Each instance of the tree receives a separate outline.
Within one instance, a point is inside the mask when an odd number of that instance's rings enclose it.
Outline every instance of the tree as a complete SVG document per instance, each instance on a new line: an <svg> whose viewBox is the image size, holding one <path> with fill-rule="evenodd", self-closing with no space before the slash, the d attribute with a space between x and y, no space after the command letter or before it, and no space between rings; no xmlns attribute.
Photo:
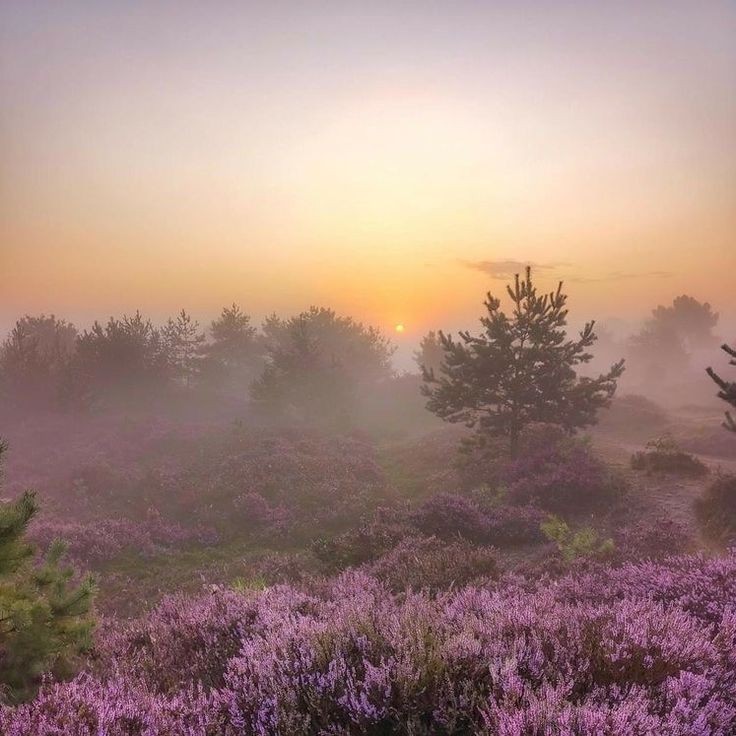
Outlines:
<svg viewBox="0 0 736 736"><path fill-rule="evenodd" d="M175 320L170 318L161 330L162 341L166 355L174 377L185 386L189 388L198 374L202 358L201 353L205 339L205 335L199 331L199 323L193 319L183 308Z"/></svg>
<svg viewBox="0 0 736 736"><path fill-rule="evenodd" d="M653 319L646 322L639 333L631 337L629 341L629 357L641 378L652 386L661 384L670 375L679 376L688 368L690 357L685 342L675 328L670 324L660 320Z"/></svg>
<svg viewBox="0 0 736 736"><path fill-rule="evenodd" d="M709 347L715 344L716 339L712 331L719 319L718 313L713 312L710 303L702 303L689 295L682 295L675 298L670 307L658 306L653 312L653 319L657 322L672 329L685 343L690 350L704 347Z"/></svg>
<svg viewBox="0 0 736 736"><path fill-rule="evenodd" d="M89 575L77 583L73 583L73 570L61 564L65 548L61 542L55 542L41 561L36 560L33 547L24 539L29 523L39 510L33 492L25 492L17 502L0 504L0 685L4 700L14 702L31 696L44 672L51 671L60 676L71 674L75 657L89 646L93 623L91 609L95 588L94 581ZM0 442L0 457L7 447Z"/></svg>
<svg viewBox="0 0 736 736"><path fill-rule="evenodd" d="M521 432L529 424L539 422L559 425L571 434L577 429L594 423L599 409L609 404L623 370L623 360L614 364L608 372L595 378L579 377L574 368L592 360L588 349L595 341L594 322L587 323L577 339L567 339L565 328L567 321L566 297L560 283L556 291L540 296L531 279L531 270L527 268L525 279L516 276L514 287L506 287L514 308L509 316L501 310L501 301L488 293L485 303L487 314L480 319L484 332L478 337L460 331L460 341L453 340L451 335L439 334L445 355L439 376L431 370L424 370L422 392L428 397L427 408L446 421L465 424L475 430L473 442L482 447L491 438L506 438L512 456L516 455Z"/></svg>
<svg viewBox="0 0 736 736"><path fill-rule="evenodd" d="M267 352L279 347L286 347L293 339L293 327L298 324L308 335L314 344L314 348L326 359L330 359L341 364L350 376L359 383L363 383L390 377L392 373L391 359L394 349L378 328L367 326L348 317L339 316L332 309L313 307L287 320L283 320L273 315L267 318L262 326Z"/></svg>
<svg viewBox="0 0 736 736"><path fill-rule="evenodd" d="M711 379L717 384L720 389L717 396L732 406L736 407L736 382L723 380L710 366L706 370ZM736 432L736 421L730 412L726 411L725 416L724 427L732 432ZM725 344L720 347L732 358L729 365L736 365L736 350Z"/></svg>
<svg viewBox="0 0 736 736"><path fill-rule="evenodd" d="M260 405L276 416L310 423L327 421L333 423L343 418L346 413L354 385L344 365L332 354L328 354L321 350L318 341L311 333L305 320L298 319L289 321L286 334L281 334L279 341L269 346L267 362L262 374L251 386L251 397Z"/></svg>
<svg viewBox="0 0 736 736"><path fill-rule="evenodd" d="M0 346L0 394L5 404L22 405L25 409L31 405L46 408L56 403L62 375L75 350L77 332L74 326L52 315L31 316L27 315L17 321L10 334Z"/></svg>
<svg viewBox="0 0 736 736"><path fill-rule="evenodd" d="M251 396L257 403L279 414L308 421L344 421L353 409L361 391L375 387L376 383L392 375L390 359L392 352L390 344L376 328L364 326L348 317L340 317L332 310L313 307L307 311L287 320L272 316L266 319L263 329L267 354L265 367L262 374L251 386Z"/></svg>
<svg viewBox="0 0 736 736"><path fill-rule="evenodd" d="M120 319L111 317L105 325L95 322L91 330L86 330L78 337L75 355L69 366L65 382L65 394L69 403L89 403L101 400L111 402L118 400L129 401L135 398L147 400L167 385L171 375L171 367L166 345L159 330L137 311L132 317L125 315Z"/></svg>
<svg viewBox="0 0 736 736"><path fill-rule="evenodd" d="M420 369L425 369L436 372L440 371L444 356L444 352L442 344L437 333L433 330L426 334L422 339L419 345L419 349L414 352L414 360Z"/></svg>
<svg viewBox="0 0 736 736"><path fill-rule="evenodd" d="M262 365L263 346L257 335L257 331L250 323L250 317L241 310L239 306L234 304L230 307L224 307L219 318L211 322L210 341L201 348L202 359L201 372L206 382L235 391L241 391L243 386L247 385L257 367Z"/></svg>

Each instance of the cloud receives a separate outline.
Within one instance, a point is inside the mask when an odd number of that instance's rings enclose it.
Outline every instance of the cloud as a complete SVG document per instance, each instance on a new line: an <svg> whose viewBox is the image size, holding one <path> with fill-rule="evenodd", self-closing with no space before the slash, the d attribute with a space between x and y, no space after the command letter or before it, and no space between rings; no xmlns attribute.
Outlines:
<svg viewBox="0 0 736 736"><path fill-rule="evenodd" d="M627 280L641 278L668 278L672 276L671 272L661 271L649 271L636 273L630 272L612 272L598 277L576 276L570 276L566 278L567 281L575 283L593 283L617 281Z"/></svg>
<svg viewBox="0 0 736 736"><path fill-rule="evenodd" d="M466 268L481 272L492 279L503 280L510 280L517 274L523 274L527 266L531 267L533 272L546 271L557 271L571 266L571 264L564 262L539 263L512 259L498 260L484 260L476 261L459 259L458 263ZM666 271L627 272L614 271L597 276L573 275L557 272L555 276L567 282L576 283L591 283L612 282L643 278L667 278L673 275Z"/></svg>
<svg viewBox="0 0 736 736"><path fill-rule="evenodd" d="M522 274L528 266L534 271L554 269L566 264L556 263L541 264L528 261L508 260L493 260L471 261L459 259L459 263L467 268L481 272L493 279L503 280L507 280L518 274Z"/></svg>

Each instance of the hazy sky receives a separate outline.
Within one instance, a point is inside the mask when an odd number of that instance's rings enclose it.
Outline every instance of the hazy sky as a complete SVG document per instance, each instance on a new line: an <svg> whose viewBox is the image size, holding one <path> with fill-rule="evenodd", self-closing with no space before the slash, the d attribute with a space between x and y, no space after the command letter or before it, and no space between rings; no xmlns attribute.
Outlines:
<svg viewBox="0 0 736 736"><path fill-rule="evenodd" d="M498 288L519 263L533 262L544 285L565 278L575 315L631 318L683 291L708 300L727 313L736 311L736 3L711 1L448 2L277 2L87 2L0 0L0 325L25 312L53 311L79 320L140 309L158 317L184 307L204 318L234 300L256 316L326 304L390 330L401 321L408 341L429 327L460 324L477 314L486 288Z"/></svg>

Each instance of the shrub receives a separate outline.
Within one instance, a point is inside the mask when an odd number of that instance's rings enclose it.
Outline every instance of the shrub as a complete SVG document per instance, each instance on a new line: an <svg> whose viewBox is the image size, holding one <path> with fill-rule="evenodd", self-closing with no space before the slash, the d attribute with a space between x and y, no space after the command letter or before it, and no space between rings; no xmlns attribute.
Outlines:
<svg viewBox="0 0 736 736"><path fill-rule="evenodd" d="M670 435L664 435L660 438L647 442L645 451L638 451L631 457L631 467L636 470L641 470L650 473L671 473L691 477L701 477L709 473L706 465L696 457L682 450Z"/></svg>
<svg viewBox="0 0 736 736"><path fill-rule="evenodd" d="M75 581L74 571L63 564L64 546L58 540L51 545L44 558L34 561L35 551L25 538L28 524L38 509L33 493L26 492L17 502L0 504L0 699L14 701L23 699L34 693L44 673L52 669L59 677L73 674L78 656L88 648L94 622L90 613L95 590L94 580L90 577ZM0 456L6 447L0 442Z"/></svg>
<svg viewBox="0 0 736 736"><path fill-rule="evenodd" d="M433 536L405 539L367 568L370 574L383 581L393 590L398 592L410 589L416 590L425 589L437 591L453 586L462 586L474 581L497 578L496 556L492 548L475 546L463 541L457 541L447 544Z"/></svg>
<svg viewBox="0 0 736 736"><path fill-rule="evenodd" d="M615 536L617 558L624 559L645 557L654 559L671 555L681 554L689 549L692 545L693 540L683 525L664 515L650 519L642 520L619 529Z"/></svg>
<svg viewBox="0 0 736 736"><path fill-rule="evenodd" d="M601 540L597 532L587 525L574 532L560 517L551 516L540 525L542 531L548 539L556 544L558 551L564 562L570 562L582 558L594 558L603 559L611 556L615 548L612 539Z"/></svg>
<svg viewBox="0 0 736 736"><path fill-rule="evenodd" d="M510 547L542 543L545 539L540 527L547 515L538 508L531 506L514 506L504 505L491 508L486 511L487 529L487 540L496 547Z"/></svg>
<svg viewBox="0 0 736 736"><path fill-rule="evenodd" d="M602 460L595 456L587 443L562 436L554 432L548 434L543 430L537 431L524 442L520 456L505 468L504 477L510 499L519 504L532 504L555 513L573 513L588 510L608 504L620 497L623 491L623 481L613 475Z"/></svg>
<svg viewBox="0 0 736 736"><path fill-rule="evenodd" d="M332 572L374 561L394 547L401 540L411 535L412 530L400 522L385 521L379 518L375 518L330 539L319 538L312 543L311 550L327 571Z"/></svg>
<svg viewBox="0 0 736 736"><path fill-rule="evenodd" d="M489 529L488 520L476 503L467 497L455 494L441 493L429 498L410 514L410 521L419 531L428 536L436 536L442 539L462 538L474 541L483 541L487 539Z"/></svg>
<svg viewBox="0 0 736 736"><path fill-rule="evenodd" d="M696 518L703 533L707 538L722 544L728 544L736 541L736 475L719 475L705 490L702 496L694 501Z"/></svg>

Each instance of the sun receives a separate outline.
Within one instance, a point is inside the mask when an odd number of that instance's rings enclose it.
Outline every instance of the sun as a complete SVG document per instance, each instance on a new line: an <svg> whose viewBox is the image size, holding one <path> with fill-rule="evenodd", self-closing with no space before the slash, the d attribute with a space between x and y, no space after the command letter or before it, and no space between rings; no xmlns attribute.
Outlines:
<svg viewBox="0 0 736 736"><path fill-rule="evenodd" d="M405 330L405 326L401 323L399 323L395 325L395 331L398 333L403 333Z"/></svg>

